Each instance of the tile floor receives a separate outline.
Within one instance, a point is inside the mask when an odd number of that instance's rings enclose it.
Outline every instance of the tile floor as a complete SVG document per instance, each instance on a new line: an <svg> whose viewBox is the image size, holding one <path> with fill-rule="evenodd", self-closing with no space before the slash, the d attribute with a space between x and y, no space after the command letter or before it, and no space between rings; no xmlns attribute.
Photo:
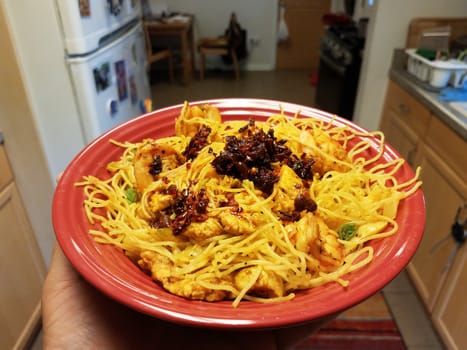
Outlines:
<svg viewBox="0 0 467 350"><path fill-rule="evenodd" d="M405 270L384 288L383 292L385 299L398 327L409 350L431 350L444 349L444 347L433 329L425 309L418 296Z"/></svg>
<svg viewBox="0 0 467 350"><path fill-rule="evenodd" d="M208 72L204 80L193 79L189 85L185 86L177 82L170 84L163 73L156 77L157 71L153 74L151 79L153 98L153 105L155 109L181 103L186 100L191 101L215 98L241 97L275 99L314 107L314 99L315 89L309 82L310 71L294 70L296 71L280 71L242 72L241 79L237 81L234 79L233 72L223 71L216 71ZM406 272L404 271L384 289L384 295L387 303L394 317L409 350L427 350L444 349L433 329L425 310L414 289Z"/></svg>
<svg viewBox="0 0 467 350"><path fill-rule="evenodd" d="M189 85L185 86L177 81L171 84L166 77L167 73L161 72L160 77L156 78L154 76L157 72L152 75L153 108L155 109L185 102L185 100L192 101L217 98L233 98L241 97L258 98L280 100L310 106L314 105L315 88L309 84L309 79L310 71L294 71L268 72L263 71L255 72L242 72L241 79L237 81L234 78L233 72L221 71L207 71L204 81L194 78Z"/></svg>

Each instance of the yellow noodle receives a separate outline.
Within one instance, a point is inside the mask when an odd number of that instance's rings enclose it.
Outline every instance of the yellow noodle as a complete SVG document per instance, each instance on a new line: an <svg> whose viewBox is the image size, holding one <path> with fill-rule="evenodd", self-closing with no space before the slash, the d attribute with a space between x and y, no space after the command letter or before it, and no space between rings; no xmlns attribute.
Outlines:
<svg viewBox="0 0 467 350"><path fill-rule="evenodd" d="M123 150L121 158L108 164L107 169L111 174L109 179L99 179L93 176L86 176L76 185L82 187L85 194L84 207L87 218L93 227L89 232L97 242L116 246L124 250L131 259L138 263L143 252L152 252L168 260L172 280L194 283L203 290L226 292L236 308L243 299L258 302L292 300L295 291L334 282L347 287L346 274L370 263L373 258L373 248L365 243L372 240L384 238L397 233L398 226L395 220L399 203L421 187L419 168L413 178L401 183L396 175L405 162L401 159L380 163L384 150L384 136L381 132L366 133L353 130L346 126L335 127L330 123L311 118L299 118L299 112L292 118L286 118L281 108L281 114L273 115L265 122L256 122L255 127L267 133L271 127L277 140L286 140L286 145L299 159L302 152L322 160L324 174L316 175L303 190L316 202L318 210L310 217L301 212L300 218L311 220L309 232L300 231L298 224L285 221L279 211L283 201L279 187L275 185L270 196L255 188L253 182L217 174L211 162L224 149L226 136L238 136L238 129L247 125L245 121L222 122L216 118L216 111L209 106L192 107L186 103L175 125L175 136L158 139L157 143L182 155L197 129L207 125L211 130L207 144L194 158L183 163L165 167L143 191L136 194L138 161L135 156L144 146L154 145L154 140L147 139L137 143L113 140L113 144ZM191 236L183 232L176 236L171 228L154 228L150 222L158 215L164 215L164 201L170 202L172 197L166 191L171 184L180 191L186 189L198 194L202 189L209 199L205 221L200 222L199 231L194 231ZM342 224L351 223L360 224L386 222L384 231L354 236L348 240L339 239L336 232ZM283 295L264 297L249 293L258 281L262 272L276 276L283 286ZM246 268L254 268L241 289L234 282L236 274ZM297 240L313 232L321 236L308 242L309 251L303 251ZM241 210L236 213L234 207L225 204L233 198ZM378 150L369 160L365 154L374 147ZM238 232L227 231L226 225L229 221ZM334 255L342 250L344 254L340 262ZM129 201L128 192L134 192L134 199Z"/></svg>

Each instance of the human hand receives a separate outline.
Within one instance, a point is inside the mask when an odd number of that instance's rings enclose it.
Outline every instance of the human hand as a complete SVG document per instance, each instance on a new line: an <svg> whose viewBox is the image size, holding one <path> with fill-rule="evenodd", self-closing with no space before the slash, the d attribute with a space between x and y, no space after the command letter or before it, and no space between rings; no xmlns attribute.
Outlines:
<svg viewBox="0 0 467 350"><path fill-rule="evenodd" d="M44 349L168 349L227 349L287 349L310 335L328 320L282 329L258 331L226 331L189 327L163 321L135 311L110 299L85 281L71 265L57 244L54 250L51 266L44 285L42 297L43 319L43 337Z"/></svg>

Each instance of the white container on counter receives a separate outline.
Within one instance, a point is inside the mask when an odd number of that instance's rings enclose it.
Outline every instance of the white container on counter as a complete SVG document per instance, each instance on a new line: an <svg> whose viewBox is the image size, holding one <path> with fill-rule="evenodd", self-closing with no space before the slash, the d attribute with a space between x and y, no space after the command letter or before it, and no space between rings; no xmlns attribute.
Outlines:
<svg viewBox="0 0 467 350"><path fill-rule="evenodd" d="M467 73L467 64L462 61L453 59L445 60L439 60L431 61L417 54L415 49L407 49L406 52L408 56L407 71L422 81L427 83L434 87L441 88L446 87L450 81L455 85L457 85L457 78Z"/></svg>

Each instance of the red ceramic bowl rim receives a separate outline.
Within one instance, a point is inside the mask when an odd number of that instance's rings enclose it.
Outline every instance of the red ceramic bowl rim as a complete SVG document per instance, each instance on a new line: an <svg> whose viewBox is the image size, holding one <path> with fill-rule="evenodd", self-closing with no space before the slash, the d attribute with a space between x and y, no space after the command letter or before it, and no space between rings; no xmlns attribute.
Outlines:
<svg viewBox="0 0 467 350"><path fill-rule="evenodd" d="M259 329L281 327L322 319L356 305L380 290L399 274L406 266L414 254L421 240L425 222L425 208L423 194L420 190L400 203L397 219L399 231L396 235L371 243L375 250L374 260L367 266L346 276L351 283L346 289L335 283L331 283L312 289L298 292L294 300L267 304L248 302L241 302L238 308L233 308L230 300L212 303L185 299L166 292L133 264L119 249L94 242L87 232L89 225L83 211L83 190L73 185L82 179L83 175L102 173L109 160L118 159L122 150L109 143L110 139L135 142L147 137L161 137L173 133L173 124L184 104L180 104L152 112L126 122L103 134L87 146L71 161L58 182L53 201L52 219L58 243L71 263L84 278L105 294L128 307L164 320L188 325L211 328ZM219 108L224 119L248 119L251 115L262 118L278 113L282 109L286 115L293 116L297 113L303 116L321 119L327 122L332 120L335 125L345 125L362 132L368 131L347 120L313 108L280 101L260 99L228 98L189 102L193 105L209 103ZM400 179L407 179L415 175L410 167L405 163L396 175ZM386 144L384 155L385 161L401 157L391 146ZM373 148L379 146L375 141Z"/></svg>

